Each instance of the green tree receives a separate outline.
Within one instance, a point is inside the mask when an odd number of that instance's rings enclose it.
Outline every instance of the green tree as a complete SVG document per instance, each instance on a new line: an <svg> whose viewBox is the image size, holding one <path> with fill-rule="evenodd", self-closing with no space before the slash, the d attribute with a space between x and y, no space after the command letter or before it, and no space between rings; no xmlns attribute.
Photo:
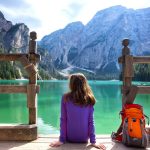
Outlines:
<svg viewBox="0 0 150 150"><path fill-rule="evenodd" d="M134 80L139 81L150 81L150 64L138 64L134 65Z"/></svg>

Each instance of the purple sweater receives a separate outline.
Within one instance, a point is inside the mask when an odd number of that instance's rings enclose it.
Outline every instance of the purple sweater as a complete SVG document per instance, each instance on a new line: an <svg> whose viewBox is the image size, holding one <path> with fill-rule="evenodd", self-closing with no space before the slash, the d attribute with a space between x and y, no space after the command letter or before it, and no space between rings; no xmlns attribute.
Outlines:
<svg viewBox="0 0 150 150"><path fill-rule="evenodd" d="M88 142L89 137L90 139L90 143L95 143L95 130L93 116L94 109L92 105L84 106L80 106L76 105L71 101L64 102L64 97L63 95L61 102L61 109L60 126L60 141L63 142L75 142L79 143L84 142Z"/></svg>

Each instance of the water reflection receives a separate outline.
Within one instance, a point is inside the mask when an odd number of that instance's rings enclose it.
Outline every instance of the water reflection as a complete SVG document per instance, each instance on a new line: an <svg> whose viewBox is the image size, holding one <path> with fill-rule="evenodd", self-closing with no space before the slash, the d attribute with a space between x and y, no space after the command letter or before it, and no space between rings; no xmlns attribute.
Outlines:
<svg viewBox="0 0 150 150"><path fill-rule="evenodd" d="M49 124L44 123L42 119L43 118L39 118L38 116L38 126L40 127L38 132L44 134L59 134L59 130L53 126Z"/></svg>
<svg viewBox="0 0 150 150"><path fill-rule="evenodd" d="M0 123L28 123L28 111L26 105L26 95L24 94L0 94Z"/></svg>

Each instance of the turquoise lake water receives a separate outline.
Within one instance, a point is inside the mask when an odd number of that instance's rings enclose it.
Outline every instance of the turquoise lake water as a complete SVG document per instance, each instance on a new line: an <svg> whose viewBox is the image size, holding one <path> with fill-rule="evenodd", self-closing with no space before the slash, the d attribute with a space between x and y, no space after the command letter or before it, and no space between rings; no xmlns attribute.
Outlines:
<svg viewBox="0 0 150 150"><path fill-rule="evenodd" d="M121 121L119 117L119 112L121 108L121 95L120 91L121 81L88 81L93 91L96 98L97 102L94 107L95 109L94 115L96 132L98 134L109 134L113 131L116 131ZM55 134L59 133L59 127L60 121L59 123L60 111L60 103L62 94L68 91L68 81L59 81L56 80L52 81L37 81L40 86L40 92L38 95L38 132L41 134ZM26 94L0 94L0 123L28 123L28 110L26 106ZM137 95L135 102L136 103L143 105L145 114L150 117L150 95ZM25 80L18 81L20 80L4 81L5 80L1 81L0 80L0 84L15 84L20 85L27 84L29 81ZM150 85L150 83L138 82L133 83L139 85Z"/></svg>

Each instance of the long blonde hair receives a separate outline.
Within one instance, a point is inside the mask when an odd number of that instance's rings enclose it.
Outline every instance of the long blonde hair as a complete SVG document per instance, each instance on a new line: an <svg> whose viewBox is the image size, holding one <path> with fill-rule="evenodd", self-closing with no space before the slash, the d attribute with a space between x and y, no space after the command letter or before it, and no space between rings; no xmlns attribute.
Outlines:
<svg viewBox="0 0 150 150"><path fill-rule="evenodd" d="M69 100L72 99L75 104L84 105L90 105L88 104L94 105L96 101L92 91L88 83L86 78L83 74L79 73L74 74L70 75L70 80L69 84L70 92L69 91L66 95L66 98L64 99Z"/></svg>

